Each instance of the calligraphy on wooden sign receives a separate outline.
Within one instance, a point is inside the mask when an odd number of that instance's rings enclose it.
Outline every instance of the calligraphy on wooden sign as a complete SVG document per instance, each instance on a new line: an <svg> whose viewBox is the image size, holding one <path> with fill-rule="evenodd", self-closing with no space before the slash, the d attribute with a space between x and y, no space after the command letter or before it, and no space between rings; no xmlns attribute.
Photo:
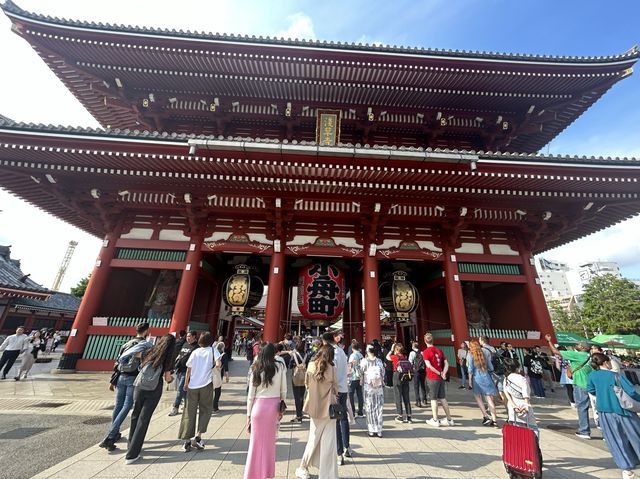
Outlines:
<svg viewBox="0 0 640 479"><path fill-rule="evenodd" d="M341 112L338 110L318 110L317 114L316 133L316 141L319 146L334 146L338 144L340 140L340 126Z"/></svg>

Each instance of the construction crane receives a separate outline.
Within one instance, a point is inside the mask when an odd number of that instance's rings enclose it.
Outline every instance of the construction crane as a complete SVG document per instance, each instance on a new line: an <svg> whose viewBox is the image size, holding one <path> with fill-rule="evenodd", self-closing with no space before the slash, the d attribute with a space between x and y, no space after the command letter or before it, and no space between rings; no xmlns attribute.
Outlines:
<svg viewBox="0 0 640 479"><path fill-rule="evenodd" d="M70 262L78 242L72 240L70 241L62 262L54 281L51 289L54 291L58 291Z"/></svg>

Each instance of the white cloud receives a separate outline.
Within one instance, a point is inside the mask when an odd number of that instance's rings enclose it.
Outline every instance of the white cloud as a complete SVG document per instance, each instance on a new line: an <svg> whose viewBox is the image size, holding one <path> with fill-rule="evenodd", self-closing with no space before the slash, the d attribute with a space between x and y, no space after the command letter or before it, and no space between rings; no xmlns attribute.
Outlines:
<svg viewBox="0 0 640 479"><path fill-rule="evenodd" d="M50 288L61 263L69 242L74 239L78 244L59 290L66 292L82 278L90 274L101 244L100 240L78 229L0 189L0 245L12 245L12 258L21 260L21 268L25 274L30 274L31 279L44 286Z"/></svg>
<svg viewBox="0 0 640 479"><path fill-rule="evenodd" d="M287 17L287 21L289 22L289 26L285 30L277 32L276 36L279 37L294 39L302 39L315 40L316 38L312 19L304 13L299 12Z"/></svg>
<svg viewBox="0 0 640 479"><path fill-rule="evenodd" d="M624 276L634 278L640 278L640 215L602 231L548 251L540 255L546 258L559 260L568 263L574 267L581 263L592 261L614 261L618 263Z"/></svg>
<svg viewBox="0 0 640 479"><path fill-rule="evenodd" d="M386 43L380 40L374 40L365 34L362 34L356 41L356 43L363 44L367 44L380 47L386 45Z"/></svg>

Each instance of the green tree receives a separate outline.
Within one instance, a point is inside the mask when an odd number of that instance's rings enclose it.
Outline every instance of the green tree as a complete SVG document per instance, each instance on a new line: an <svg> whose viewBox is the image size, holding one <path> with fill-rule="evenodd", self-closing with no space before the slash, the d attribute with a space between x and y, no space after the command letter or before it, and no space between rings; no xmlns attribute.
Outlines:
<svg viewBox="0 0 640 479"><path fill-rule="evenodd" d="M80 280L79 281L75 287L71 287L70 291L72 295L81 298L84 296L90 277L90 275Z"/></svg>
<svg viewBox="0 0 640 479"><path fill-rule="evenodd" d="M640 327L640 287L627 279L608 274L593 278L586 287L582 299L583 305L581 309L581 316L588 329L603 334L613 334L636 333Z"/></svg>
<svg viewBox="0 0 640 479"><path fill-rule="evenodd" d="M554 326L557 331L573 333L583 336L587 335L586 326L581 317L580 311L576 309L569 311L561 306L557 301L552 301L549 306L552 321Z"/></svg>

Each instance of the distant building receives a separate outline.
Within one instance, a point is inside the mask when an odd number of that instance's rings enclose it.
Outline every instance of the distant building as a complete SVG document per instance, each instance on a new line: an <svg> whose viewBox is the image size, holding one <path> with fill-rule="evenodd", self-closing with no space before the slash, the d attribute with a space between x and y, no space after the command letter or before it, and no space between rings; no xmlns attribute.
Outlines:
<svg viewBox="0 0 640 479"><path fill-rule="evenodd" d="M583 286L589 284L594 277L609 274L619 277L621 276L620 270L618 264L615 262L604 262L597 261L586 263L579 265L579 277Z"/></svg>
<svg viewBox="0 0 640 479"><path fill-rule="evenodd" d="M69 331L71 327L80 304L80 299L70 294L53 291L49 290L32 280L21 269L20 261L11 257L10 246L0 246L0 334L12 334L18 326L24 326L27 331L44 328L61 331Z"/></svg>
<svg viewBox="0 0 640 479"><path fill-rule="evenodd" d="M548 304L552 302L561 306L567 310L572 310L577 306L581 306L581 297L584 292L584 288L595 277L610 274L621 276L619 267L616 262L603 262L597 261L580 264L578 268L572 268L566 263L541 257L537 261L536 267L545 299Z"/></svg>

